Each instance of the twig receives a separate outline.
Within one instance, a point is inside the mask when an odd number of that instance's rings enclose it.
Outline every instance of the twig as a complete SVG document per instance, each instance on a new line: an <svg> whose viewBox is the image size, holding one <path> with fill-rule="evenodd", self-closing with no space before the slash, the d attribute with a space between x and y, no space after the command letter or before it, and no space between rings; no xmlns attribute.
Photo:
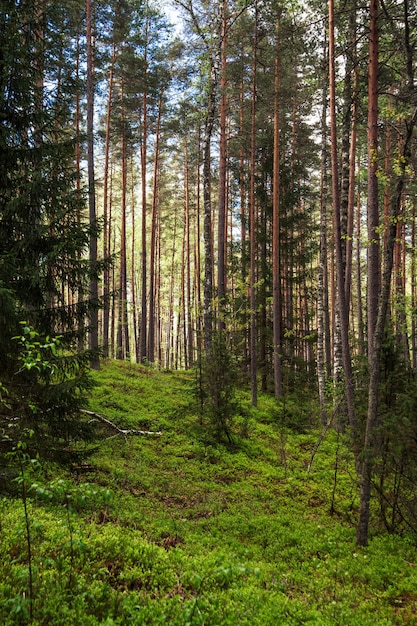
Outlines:
<svg viewBox="0 0 417 626"><path fill-rule="evenodd" d="M89 415L97 419L108 426L112 428L124 436L133 435L152 435L159 436L163 433L160 431L152 431L132 429L123 429L118 426L113 422L107 418L95 412L90 411L86 410L82 410L82 413Z"/></svg>

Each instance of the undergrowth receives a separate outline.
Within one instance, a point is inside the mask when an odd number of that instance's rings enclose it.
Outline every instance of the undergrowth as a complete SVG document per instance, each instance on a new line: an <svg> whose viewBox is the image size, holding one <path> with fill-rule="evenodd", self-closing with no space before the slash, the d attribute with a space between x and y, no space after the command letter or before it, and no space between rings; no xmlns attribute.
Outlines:
<svg viewBox="0 0 417 626"><path fill-rule="evenodd" d="M3 565L0 575L0 622L6 626L29 623L31 598L33 624L44 625L231 625L263 626L309 624L359 626L417 624L417 549L414 537L389 535L376 527L368 549L355 548L355 525L358 502L358 491L350 453L341 435L329 430L312 458L320 433L313 404L298 407L304 423L294 431L285 424L285 411L290 410L292 421L297 414L297 398L288 398L285 407L278 407L270 397L260 395L258 410L250 408L250 398L241 392L239 398L243 414L234 418L232 443L227 445L210 439L192 410L192 374L160 372L121 362L111 362L94 375L100 384L92 393L90 409L125 429L145 429L149 434L124 436L111 429L105 430L102 443L91 460L66 472L48 464L27 476L27 516L31 541L32 599L28 593L28 557L25 518L21 498L3 497L0 501L0 545Z"/></svg>

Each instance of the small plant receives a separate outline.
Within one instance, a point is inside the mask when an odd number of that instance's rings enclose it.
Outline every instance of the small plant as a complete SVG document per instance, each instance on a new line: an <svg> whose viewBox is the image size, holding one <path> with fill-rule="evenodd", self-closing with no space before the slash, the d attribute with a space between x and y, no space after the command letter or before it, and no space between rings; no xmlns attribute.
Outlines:
<svg viewBox="0 0 417 626"><path fill-rule="evenodd" d="M233 419L242 411L237 398L238 371L231 349L223 335L219 333L213 335L211 346L203 356L196 369L197 374L196 379L195 396L198 400L198 409L200 416L200 424L203 424L205 417L219 442L225 436L228 442L232 444L232 433Z"/></svg>
<svg viewBox="0 0 417 626"><path fill-rule="evenodd" d="M29 621L33 621L34 587L34 581L33 579L31 525L28 507L28 494L30 487L30 481L29 476L30 472L39 468L39 460L31 458L27 451L27 445L25 441L19 441L8 456L13 458L14 463L19 467L19 473L13 481L19 486L24 513L24 519L27 554L28 578L28 593L29 615ZM28 440L32 437L33 431L27 430L23 433Z"/></svg>

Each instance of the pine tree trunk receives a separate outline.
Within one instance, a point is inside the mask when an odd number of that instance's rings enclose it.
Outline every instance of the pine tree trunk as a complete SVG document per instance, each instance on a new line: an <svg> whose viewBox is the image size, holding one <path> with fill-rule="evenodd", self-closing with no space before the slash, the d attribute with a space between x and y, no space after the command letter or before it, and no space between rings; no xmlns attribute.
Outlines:
<svg viewBox="0 0 417 626"><path fill-rule="evenodd" d="M184 298L185 300L185 309L186 331L187 345L188 367L192 366L193 362L193 339L192 316L191 287L191 235L190 210L189 175L188 146L185 142L184 153L184 200L185 244L185 281L186 281ZM187 143L188 138L185 139Z"/></svg>
<svg viewBox="0 0 417 626"><path fill-rule="evenodd" d="M354 397L354 386L350 350L347 304L345 300L345 281L343 257L339 190L337 144L336 115L336 95L335 62L334 21L334 0L329 0L329 77L330 111L331 158L332 180L332 191L334 222L335 255L336 259L337 289L337 304L341 328L342 352L345 387L348 415L353 441L353 448L356 464L359 457L358 435Z"/></svg>
<svg viewBox="0 0 417 626"><path fill-rule="evenodd" d="M415 256L413 253L411 260L411 307L414 312L417 306L417 273L416 269L417 261ZM413 369L417 370L417 322L416 315L413 314L411 324L411 343L412 365ZM412 250L415 250L416 242L416 229L415 225L416 221L416 198L414 197L412 202L411 231L411 246Z"/></svg>
<svg viewBox="0 0 417 626"><path fill-rule="evenodd" d="M378 124L378 51L379 43L378 24L379 0L370 0L370 30L369 53L368 86L368 130L367 134L368 146L368 184L367 207L368 251L367 272L368 276L367 299L368 329L368 351L369 363L373 362L372 356L373 336L377 318L380 277L379 207L377 170Z"/></svg>
<svg viewBox="0 0 417 626"><path fill-rule="evenodd" d="M131 258L131 267L130 276L131 284L130 288L131 296L131 305L133 328L133 342L134 346L131 354L135 360L135 362L138 362L138 334L137 303L136 292L137 294L136 278L137 274L136 269L136 217L135 204L136 200L135 187L134 164L132 155L130 160L131 180Z"/></svg>
<svg viewBox="0 0 417 626"><path fill-rule="evenodd" d="M273 355L274 385L275 397L278 399L282 394L281 340L281 280L280 257L280 149L279 145L280 125L279 88L280 90L280 51L279 28L279 20L277 20L276 27L275 57L274 74L274 140L273 163L272 199L273 209L272 242L272 282L273 286L272 290L273 294Z"/></svg>
<svg viewBox="0 0 417 626"><path fill-rule="evenodd" d="M113 43L113 51L109 77L108 95L107 102L105 141L104 159L103 182L103 258L106 260L109 256L109 227L108 204L109 171L110 155L110 140L111 118L111 105L113 93L113 84L114 66L116 59L116 48ZM110 286L110 271L107 265L104 270L103 283L103 348L105 357L109 357L109 352L108 348L109 338L110 304L109 300Z"/></svg>
<svg viewBox="0 0 417 626"><path fill-rule="evenodd" d="M329 321L328 282L327 251L327 138L327 117L328 71L327 52L325 49L324 58L324 65L326 69L324 73L322 96L321 139L321 174L320 197L320 245L317 283L317 372L321 420L323 424L327 422L326 405L326 381L330 362L327 358L326 343L326 328L330 334ZM327 47L327 40L324 45Z"/></svg>
<svg viewBox="0 0 417 626"><path fill-rule="evenodd" d="M87 56L87 158L88 180L89 222L94 228L97 220L96 215L94 160L94 71L92 35L92 17L91 13L92 5L92 0L86 0L86 34ZM92 369L99 369L100 365L97 353L98 347L98 284L96 273L97 255L97 236L94 234L90 236L89 253L89 257L92 275L90 280L89 293L90 300L89 323L90 328L89 335L89 349L95 353L90 362Z"/></svg>
<svg viewBox="0 0 417 626"><path fill-rule="evenodd" d="M241 259L241 277L242 285L246 286L248 275L248 265L247 258L248 254L247 245L247 203L246 178L245 173L247 169L246 164L243 146L244 128L245 97L244 88L244 76L242 75L240 86L240 91L239 98L240 102L239 117L239 133L242 145L240 149L239 158L239 185L240 207L240 219ZM249 357L248 350L248 338L246 329L248 325L247 320L247 311L245 307L242 313L243 339L243 356L244 370L246 375L248 368Z"/></svg>
<svg viewBox="0 0 417 626"><path fill-rule="evenodd" d="M174 298L175 276L175 254L177 242L176 232L177 234L177 213L175 210L173 231L172 250L170 272L170 285L169 289L167 325L166 342L166 363L165 367L170 368L172 365L172 352L174 332Z"/></svg>
<svg viewBox="0 0 417 626"><path fill-rule="evenodd" d="M139 361L142 363L147 360L147 336L148 332L147 297L147 197L147 163L148 107L147 78L147 49L149 32L149 17L146 18L145 37L144 68L144 91L142 101L143 113L142 122L142 134L140 151L141 171L142 216L141 225L141 317L140 332Z"/></svg>
<svg viewBox="0 0 417 626"><path fill-rule="evenodd" d="M345 291L345 299L349 310L350 310L352 279L353 251L353 240L355 197L356 159L357 134L356 129L357 123L358 101L358 79L357 56L356 45L357 47L356 34L357 30L356 21L356 2L349 18L350 38L350 50L349 54L351 70L353 74L353 83L351 97L351 118L350 141L349 164L349 177L347 207L347 227L346 250Z"/></svg>
<svg viewBox="0 0 417 626"><path fill-rule="evenodd" d="M376 431L378 423L379 389L381 365L381 354L389 305L396 233L396 224L400 210L406 172L411 154L410 146L413 133L417 120L417 107L407 126L407 131L402 152L398 161L400 173L397 177L395 191L390 205L389 226L389 231L384 252L384 259L380 293L373 340L373 344L369 360L370 375L368 397L368 408L365 437L363 449L363 459L360 480L360 505L356 539L358 545L364 546L368 545L368 540L372 478L376 449Z"/></svg>
<svg viewBox="0 0 417 626"><path fill-rule="evenodd" d="M151 226L150 260L149 267L149 318L148 341L148 359L151 364L155 359L155 325L156 319L155 296L155 279L156 265L155 263L156 253L158 214L158 191L159 173L160 139L161 116L162 106L162 92L159 99L156 133L155 144L154 167L153 176L153 190L152 203Z"/></svg>
<svg viewBox="0 0 417 626"><path fill-rule="evenodd" d="M121 144L121 157L122 179L121 199L120 252L119 293L119 305L117 335L117 341L116 354L117 358L123 360L129 358L128 324L127 323L127 271L126 238L126 205L127 183L127 166L126 143L126 134L124 114L124 90L122 84L121 95L121 105L122 109L121 118L122 129Z"/></svg>
<svg viewBox="0 0 417 626"><path fill-rule="evenodd" d="M210 77L208 91L203 141L203 190L204 224L203 230L204 246L204 345L206 350L210 348L212 338L213 320L212 304L213 294L213 253L212 230L211 187L211 140L214 124L217 80L216 62L212 59L210 70Z"/></svg>
<svg viewBox="0 0 417 626"><path fill-rule="evenodd" d="M356 280L357 302L357 313L358 335L358 354L363 356L365 348L365 341L364 328L363 313L362 290L362 275L361 264L362 260L361 253L362 249L361 242L361 196L358 188L358 191L356 213Z"/></svg>
<svg viewBox="0 0 417 626"><path fill-rule="evenodd" d="M257 407L257 332L256 309L256 287L257 277L256 272L257 250L256 225L257 224L256 215L255 183L256 165L256 115L257 93L257 39L258 35L257 31L258 27L257 20L257 5L255 1L255 19L253 53L252 82L251 136L250 179L249 208L250 234L250 360L251 382L252 406Z"/></svg>
<svg viewBox="0 0 417 626"><path fill-rule="evenodd" d="M226 278L225 261L226 235L226 158L227 158L226 151L226 1L222 0L221 7L221 64L220 95L220 132L219 155L219 181L218 204L218 283L217 287L218 303L218 326L219 332L225 328L224 311L224 306L226 293L225 282Z"/></svg>

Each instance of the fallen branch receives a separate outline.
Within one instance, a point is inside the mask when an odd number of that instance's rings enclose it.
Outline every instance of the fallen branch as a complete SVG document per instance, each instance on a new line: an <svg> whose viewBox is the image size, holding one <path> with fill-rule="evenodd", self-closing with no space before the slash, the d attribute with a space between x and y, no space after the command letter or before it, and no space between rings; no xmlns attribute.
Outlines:
<svg viewBox="0 0 417 626"><path fill-rule="evenodd" d="M117 433L124 435L122 436L135 435L152 435L159 436L163 433L160 431L151 431L132 429L123 429L118 426L113 422L107 418L95 412L90 411L86 410L82 410L82 413L93 417L97 419L106 425L117 431Z"/></svg>

